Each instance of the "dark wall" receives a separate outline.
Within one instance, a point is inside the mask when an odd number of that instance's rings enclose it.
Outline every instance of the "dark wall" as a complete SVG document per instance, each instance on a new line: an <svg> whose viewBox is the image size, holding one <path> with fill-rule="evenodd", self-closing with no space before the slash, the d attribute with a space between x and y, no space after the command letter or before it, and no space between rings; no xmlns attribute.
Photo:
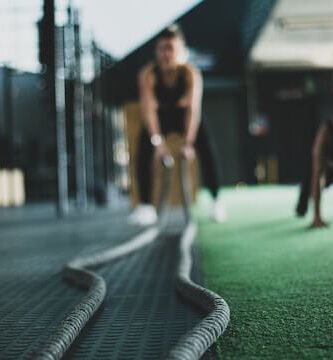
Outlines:
<svg viewBox="0 0 333 360"><path fill-rule="evenodd" d="M220 89L206 91L204 96L203 105L203 120L206 124L212 141L215 148L215 153L219 167L222 184L234 184L243 179L242 162L242 139L241 106L242 102L241 89L237 89L231 92Z"/></svg>
<svg viewBox="0 0 333 360"><path fill-rule="evenodd" d="M4 69L2 68L0 68L0 133L3 137L3 135L5 131L5 115L4 100L5 102L4 93Z"/></svg>
<svg viewBox="0 0 333 360"><path fill-rule="evenodd" d="M54 199L56 188L56 158L55 129L52 119L51 107L48 100L49 96L44 79L41 75L37 74L24 73L6 69L5 76L10 77L9 81L10 87L0 86L0 103L6 97L6 101L7 111L0 111L0 123L1 139L0 144L1 150L0 163L0 167L7 168L17 167L23 169L25 178L27 195L28 200L37 199ZM0 69L0 80L4 75L4 69Z"/></svg>
<svg viewBox="0 0 333 360"><path fill-rule="evenodd" d="M48 95L45 82L41 76L36 74L27 74L13 73L13 80L12 95L13 103L13 116L15 131L15 142L20 142L22 138L29 139L35 139L39 141L42 146L54 146L55 142L55 127L52 121L52 113L48 106Z"/></svg>
<svg viewBox="0 0 333 360"><path fill-rule="evenodd" d="M257 110L261 113L266 114L270 124L270 131L268 135L263 138L253 138L253 146L251 150L256 151L256 156L268 154L274 154L278 160L279 176L279 182L284 183L297 182L301 179L304 169L311 160L311 149L313 140L320 121L319 115L320 109L320 100L329 90L332 77L330 72L322 71L292 71L275 71L256 73L256 81L258 94L257 99Z"/></svg>

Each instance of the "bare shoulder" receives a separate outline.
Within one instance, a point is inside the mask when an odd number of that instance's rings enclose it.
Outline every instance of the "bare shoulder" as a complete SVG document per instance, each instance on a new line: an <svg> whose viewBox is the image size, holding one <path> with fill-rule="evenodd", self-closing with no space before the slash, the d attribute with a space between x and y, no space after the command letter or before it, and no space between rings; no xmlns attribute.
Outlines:
<svg viewBox="0 0 333 360"><path fill-rule="evenodd" d="M154 76L154 70L153 72L154 64L151 62L147 64L140 69L138 76L139 81L141 81L152 80Z"/></svg>
<svg viewBox="0 0 333 360"><path fill-rule="evenodd" d="M200 75L201 73L199 69L200 68L198 68L194 65L190 63L186 63L183 65L186 72L190 74Z"/></svg>
<svg viewBox="0 0 333 360"><path fill-rule="evenodd" d="M201 79L202 77L201 71L195 66L193 64L187 63L185 64L184 65L185 73L187 77L187 78L192 79Z"/></svg>

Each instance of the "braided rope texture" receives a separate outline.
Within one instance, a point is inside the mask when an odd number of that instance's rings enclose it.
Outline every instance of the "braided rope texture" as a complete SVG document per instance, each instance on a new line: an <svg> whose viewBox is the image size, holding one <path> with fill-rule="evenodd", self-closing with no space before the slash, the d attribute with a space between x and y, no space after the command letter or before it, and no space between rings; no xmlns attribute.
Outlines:
<svg viewBox="0 0 333 360"><path fill-rule="evenodd" d="M70 262L64 267L63 274L65 279L73 282L79 286L88 289L88 293L83 299L63 321L56 331L49 339L44 347L34 358L40 360L56 360L61 359L75 339L80 333L86 324L93 316L100 306L105 298L106 294L106 284L103 278L92 272L84 269L88 267L96 267L105 263L127 255L147 245L155 240L159 235L163 226L161 220L164 216L160 216L158 227L152 226L126 243L102 252L85 257L76 258ZM160 202L159 213L163 213L165 206L170 184L170 172L174 164L172 156L166 156L161 159L164 170L163 183L163 188L160 197Z"/></svg>
<svg viewBox="0 0 333 360"><path fill-rule="evenodd" d="M177 289L181 295L189 301L199 306L204 310L210 314L183 337L170 352L167 359L170 360L193 360L200 359L209 348L226 329L230 319L230 310L228 305L225 300L215 293L195 283L190 279L190 275L192 267L192 261L191 250L197 231L197 225L191 220L187 225L182 235L180 242L180 259L176 283Z"/></svg>
<svg viewBox="0 0 333 360"><path fill-rule="evenodd" d="M147 245L155 240L159 236L159 231L157 227L151 227L124 244L118 246L114 248L86 257L77 258L68 263L63 270L63 277L78 286L83 288L88 289L88 293L76 307L63 320L60 325L48 340L42 350L33 358L40 360L56 360L61 359L70 346L85 326L87 322L91 319L102 303L106 294L106 285L104 279L98 275L90 271L85 269L85 267L96 267L110 261L127 255Z"/></svg>
<svg viewBox="0 0 333 360"><path fill-rule="evenodd" d="M76 338L101 305L106 295L106 285L103 278L86 268L96 267L105 263L130 254L154 241L163 231L162 221L159 221L159 227L151 227L124 244L89 256L76 258L67 264L63 270L63 277L77 286L88 289L88 293L63 321L47 342L44 347L34 358L40 360L60 360ZM176 287L183 297L199 306L210 314L201 321L201 322L180 339L176 346L171 350L168 356L168 360L192 360L199 359L226 329L230 318L230 312L228 304L217 294L193 282L190 277L192 266L192 259L191 250L197 231L197 227L190 217L186 169L186 164L184 160L181 171L181 179L183 190L185 216L187 223L180 240L180 258L177 276ZM165 186L161 196L161 205L160 213L162 213L165 206L167 192L169 185L169 175L167 170L165 174ZM171 169L172 164L165 167Z"/></svg>

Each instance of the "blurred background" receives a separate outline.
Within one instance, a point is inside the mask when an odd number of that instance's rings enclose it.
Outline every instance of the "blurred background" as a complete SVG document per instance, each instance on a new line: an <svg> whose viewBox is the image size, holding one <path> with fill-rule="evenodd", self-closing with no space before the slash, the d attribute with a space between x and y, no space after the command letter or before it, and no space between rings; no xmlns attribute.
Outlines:
<svg viewBox="0 0 333 360"><path fill-rule="evenodd" d="M333 3L329 0L243 0L169 1L165 3L147 0L143 2L97 0L93 2L86 0L2 0L0 6L1 31L0 36L0 207L29 205L42 202L55 205L59 215L115 204L123 197L131 193L134 179L131 170L132 154L140 116L138 108L137 75L140 68L153 57L155 38L164 27L175 21L182 27L189 46L190 61L200 68L204 76L203 114L216 147L224 185L270 183L279 184L299 182L308 158L306 152L310 147L317 119L317 99L330 91L333 60Z"/></svg>

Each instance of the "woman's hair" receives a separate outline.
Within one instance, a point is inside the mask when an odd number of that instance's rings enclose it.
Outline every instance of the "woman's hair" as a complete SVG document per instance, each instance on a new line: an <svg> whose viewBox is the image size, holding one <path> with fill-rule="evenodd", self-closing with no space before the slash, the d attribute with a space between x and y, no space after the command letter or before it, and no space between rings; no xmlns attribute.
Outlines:
<svg viewBox="0 0 333 360"><path fill-rule="evenodd" d="M178 56L178 59L179 63L185 63L188 61L189 55L184 35L180 27L176 24L173 24L163 30L157 37L156 44L161 40L166 39L179 39L183 45L181 50Z"/></svg>
<svg viewBox="0 0 333 360"><path fill-rule="evenodd" d="M166 28L158 35L157 40L158 41L162 39L172 39L177 38L181 40L184 44L186 43L184 35L181 29L178 24L172 24Z"/></svg>

